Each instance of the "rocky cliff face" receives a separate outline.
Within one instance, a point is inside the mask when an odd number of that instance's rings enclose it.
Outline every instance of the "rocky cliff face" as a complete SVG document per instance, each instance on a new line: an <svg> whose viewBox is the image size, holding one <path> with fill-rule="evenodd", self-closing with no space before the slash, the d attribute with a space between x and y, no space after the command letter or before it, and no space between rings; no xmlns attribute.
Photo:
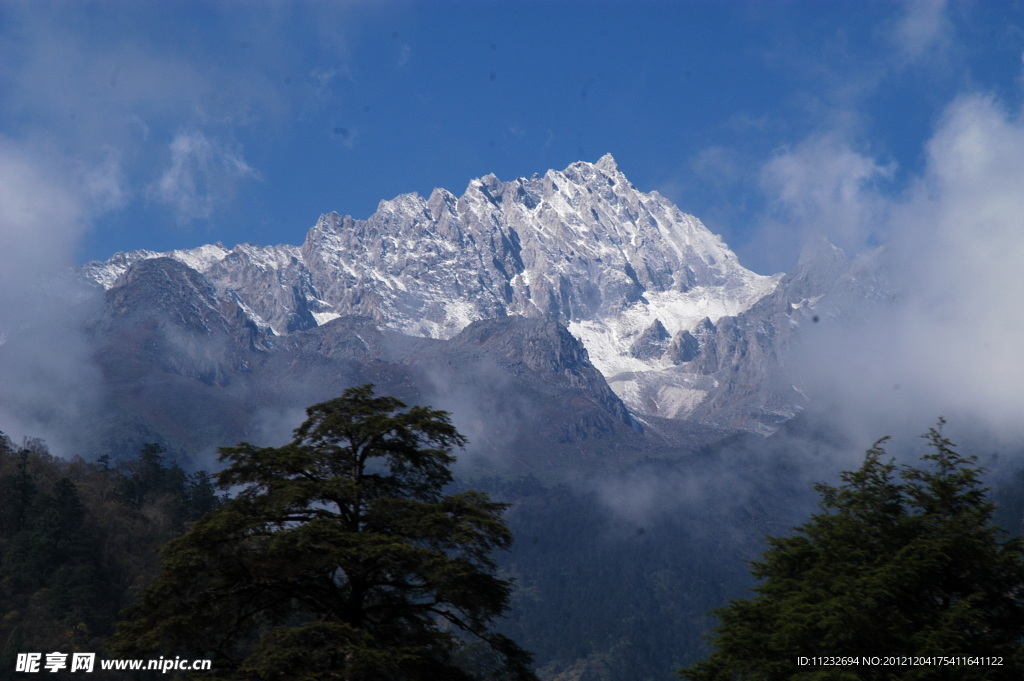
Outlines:
<svg viewBox="0 0 1024 681"><path fill-rule="evenodd" d="M179 452L208 453L216 447L242 440L280 442L300 419L303 407L337 396L345 387L369 383L412 404L425 403L451 411L458 427L471 439L467 460L472 468L499 474L514 471L542 476L579 467L579 452L601 452L599 464L627 461L650 456L651 443L598 371L588 362L586 349L553 318L508 316L475 322L448 340L412 336L382 327L369 317L348 316L280 337L255 324L238 304L219 294L206 277L174 258L148 258L133 263L104 295L103 307L87 327L106 383L100 420L91 436L104 452L134 451L143 442L158 441Z"/></svg>
<svg viewBox="0 0 1024 681"><path fill-rule="evenodd" d="M564 170L502 183L492 174L471 182L461 197L437 188L427 199L411 193L382 203L367 221L331 213L322 216L300 247L241 245L229 251L220 244L165 254L142 251L116 255L105 263L90 263L84 270L89 277L108 288L132 262L161 255L176 258L206 275L221 292L234 291L261 320L283 334L340 315L363 314L409 334L441 338L452 336L474 320L515 314L527 316L553 315L564 323L615 317L643 302L646 295L713 289L736 307L745 307L771 289L775 280L746 271L723 242L693 217L685 214L657 193L640 193L623 175L610 155L595 164L577 162Z"/></svg>
<svg viewBox="0 0 1024 681"><path fill-rule="evenodd" d="M340 317L358 316L408 336L449 340L477 321L509 317L548 318L562 325L581 343L587 358L636 418L694 418L730 429L764 431L794 412L796 393L761 395L768 379L755 381L750 372L769 371L788 335L792 312L785 307L796 294L813 306L817 293L842 265L823 257L798 280L792 276L780 289L781 274L769 278L746 270L720 238L658 194L641 192L629 182L609 155L594 163L576 162L564 170L503 182L490 175L471 181L461 197L439 188L426 198L410 193L382 203L366 221L329 213L319 218L301 246L214 245L162 254L139 250L83 267L86 277L115 292L137 264L160 257L175 259L200 275L221 307L230 308L258 345L317 327Z"/></svg>

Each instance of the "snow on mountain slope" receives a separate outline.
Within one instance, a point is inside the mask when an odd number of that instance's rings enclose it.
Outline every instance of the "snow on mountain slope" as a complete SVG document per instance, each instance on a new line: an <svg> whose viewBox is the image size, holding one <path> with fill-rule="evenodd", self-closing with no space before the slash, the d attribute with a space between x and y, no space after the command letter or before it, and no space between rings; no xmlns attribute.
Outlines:
<svg viewBox="0 0 1024 681"><path fill-rule="evenodd" d="M657 193L641 193L625 177L609 154L594 164L578 161L564 170L503 182L491 174L470 182L461 197L437 188L427 198L408 193L380 203L377 211L365 221L330 213L321 217L300 246L211 245L161 254L148 251L119 253L104 263L90 262L82 271L97 284L110 289L133 262L160 256L175 258L205 275L221 295L232 299L258 323L281 335L322 324L338 316L360 314L405 334L448 339L476 320L512 315L551 315L562 321L587 349L592 361L633 411L651 414L649 383L666 382L663 402L675 406L653 410L663 415L682 416L702 401L706 382L684 374L700 325L743 312L774 290L780 278L762 276L745 269L719 237ZM649 386L642 392L632 387L638 380Z"/></svg>

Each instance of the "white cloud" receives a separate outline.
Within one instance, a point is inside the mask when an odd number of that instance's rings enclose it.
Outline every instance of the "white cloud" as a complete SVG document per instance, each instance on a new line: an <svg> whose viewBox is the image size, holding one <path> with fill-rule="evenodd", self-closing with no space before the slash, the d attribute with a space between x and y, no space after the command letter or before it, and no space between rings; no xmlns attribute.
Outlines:
<svg viewBox="0 0 1024 681"><path fill-rule="evenodd" d="M838 246L859 246L869 240L878 217L877 187L880 182L891 177L895 169L852 149L846 141L836 134L816 135L794 147L780 152L763 166L761 180L766 192L773 198L776 210L792 225L796 225L804 232L825 229Z"/></svg>
<svg viewBox="0 0 1024 681"><path fill-rule="evenodd" d="M170 165L161 176L149 189L149 195L154 199L172 207L180 223L209 218L213 213L217 202L226 200L230 197L237 182L246 179L259 179L259 173L250 166L238 152L196 130L179 131L169 146L170 154Z"/></svg>
<svg viewBox="0 0 1024 681"><path fill-rule="evenodd" d="M70 265L74 245L84 232L83 203L67 185L61 182L59 164L53 163L48 168L41 150L29 149L10 140L0 138L0 232L3 236L3 246L0 251L0 294L38 270L52 272L63 266ZM0 314L10 313L10 309L3 309Z"/></svg>
<svg viewBox="0 0 1024 681"><path fill-rule="evenodd" d="M75 245L83 234L91 204L67 178L63 159L49 157L46 150L0 138L0 327L0 428L16 438L29 435L46 438L64 454L70 444L64 436L86 433L89 411L96 402L98 375L91 360L92 350L80 330L82 307L74 283L61 278L72 263Z"/></svg>
<svg viewBox="0 0 1024 681"><path fill-rule="evenodd" d="M989 96L967 96L950 105L937 132L928 145L928 169L924 178L914 187L906 203L893 212L894 245L905 260L906 307L912 314L904 325L910 339L928 351L931 370L929 380L944 387L942 394L955 396L967 406L1001 420L1017 421L1017 406L1024 402L1024 364L1020 357L1024 318L1019 312L1024 300L1024 177L1024 127L1020 115L1011 115Z"/></svg>
<svg viewBox="0 0 1024 681"><path fill-rule="evenodd" d="M912 63L934 54L949 44L952 27L946 15L946 0L908 0L905 4L905 10L894 26L889 37L903 63Z"/></svg>
<svg viewBox="0 0 1024 681"><path fill-rule="evenodd" d="M982 423L1004 438L1024 435L1019 406L1024 403L1024 363L1021 359L1024 318L1020 313L1024 294L1024 123L1019 113L1009 113L992 96L962 96L948 107L927 147L927 166L921 177L898 199L889 201L883 217L885 232L891 237L886 258L898 297L895 303L860 311L856 321L839 328L813 328L801 350L805 378L818 398L838 404L850 417L859 414L865 423L899 429L909 426L919 430L939 415ZM861 195L868 211L877 212L881 196Z"/></svg>
<svg viewBox="0 0 1024 681"><path fill-rule="evenodd" d="M96 165L80 167L79 180L81 192L88 200L93 215L121 209L127 204L130 194L130 189L120 161L120 154L113 148L108 146Z"/></svg>
<svg viewBox="0 0 1024 681"><path fill-rule="evenodd" d="M895 168L892 163L883 163L853 148L844 135L833 132L812 136L794 146L781 149L761 167L758 182L768 202L768 210L760 218L745 250L756 253L762 271L785 271L795 264L795 254L811 239L823 235L846 251L856 253L884 238L883 218L888 205L882 191L894 174Z"/></svg>

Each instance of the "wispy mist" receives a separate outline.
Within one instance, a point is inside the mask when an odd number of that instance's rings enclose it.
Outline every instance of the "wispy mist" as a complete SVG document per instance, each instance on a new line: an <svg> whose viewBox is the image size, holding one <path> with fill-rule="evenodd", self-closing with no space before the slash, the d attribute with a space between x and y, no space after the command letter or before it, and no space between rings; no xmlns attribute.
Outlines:
<svg viewBox="0 0 1024 681"><path fill-rule="evenodd" d="M76 246L84 231L94 184L78 184L64 166L47 158L46 151L0 138L0 233L4 237L0 254L0 428L17 439L26 436L44 437L62 454L74 445L75 436L88 428L90 410L96 403L99 376L92 359L92 352L80 329L89 292L75 284L67 274Z"/></svg>

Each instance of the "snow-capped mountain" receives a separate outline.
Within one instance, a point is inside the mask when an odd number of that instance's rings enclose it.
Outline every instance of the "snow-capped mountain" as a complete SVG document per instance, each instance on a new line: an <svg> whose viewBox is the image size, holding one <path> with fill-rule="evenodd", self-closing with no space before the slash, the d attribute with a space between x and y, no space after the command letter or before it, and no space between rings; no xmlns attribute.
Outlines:
<svg viewBox="0 0 1024 681"><path fill-rule="evenodd" d="M235 303L259 327L279 336L317 326L340 316L360 315L408 335L447 340L474 321L511 315L555 317L585 345L590 359L633 412L681 418L700 405L714 385L687 370L719 319L740 314L776 289L780 276L762 276L745 269L719 237L656 192L642 193L628 181L609 154L596 163L576 162L564 170L503 182L491 174L472 181L460 197L438 188L427 198L411 193L383 202L366 221L331 213L321 216L301 246L210 245L165 253L137 250L84 266L85 275L105 288L115 288L133 262L168 256L203 274L220 296Z"/></svg>

